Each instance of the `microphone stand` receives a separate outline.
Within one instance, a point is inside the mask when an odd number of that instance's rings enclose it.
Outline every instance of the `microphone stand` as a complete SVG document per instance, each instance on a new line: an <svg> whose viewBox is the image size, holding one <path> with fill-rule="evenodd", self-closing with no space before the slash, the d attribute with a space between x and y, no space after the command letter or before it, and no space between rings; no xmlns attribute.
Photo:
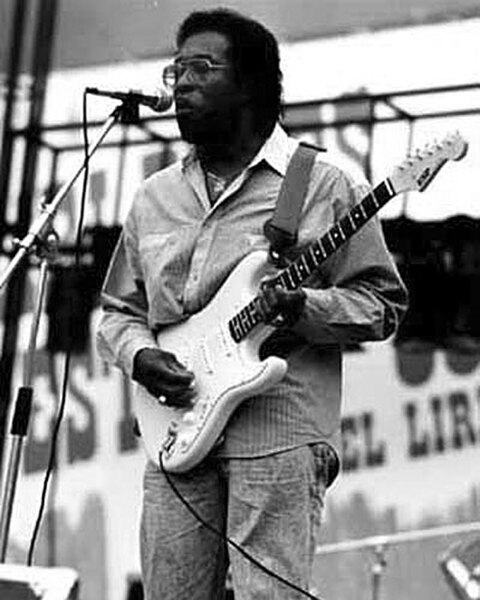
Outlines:
<svg viewBox="0 0 480 600"><path fill-rule="evenodd" d="M19 388L12 419L10 448L2 501L0 505L0 563L5 562L11 518L19 470L23 442L27 432L33 395L32 383L34 370L35 347L45 291L49 260L53 257L56 245L56 236L53 230L53 220L63 200L87 165L90 159L117 121L125 123L138 123L139 117L138 101L127 100L115 108L105 122L96 140L89 146L84 161L70 179L62 186L49 203L42 203L40 216L33 224L24 238L14 243L18 249L4 273L0 278L0 291L4 287L20 264L28 254L36 252L40 259L40 272L29 343L23 376L23 385Z"/></svg>
<svg viewBox="0 0 480 600"><path fill-rule="evenodd" d="M385 553L386 549L385 545L379 542L374 549L374 557L375 561L371 568L372 582L372 600L380 600L380 594L381 580L382 576L387 564Z"/></svg>

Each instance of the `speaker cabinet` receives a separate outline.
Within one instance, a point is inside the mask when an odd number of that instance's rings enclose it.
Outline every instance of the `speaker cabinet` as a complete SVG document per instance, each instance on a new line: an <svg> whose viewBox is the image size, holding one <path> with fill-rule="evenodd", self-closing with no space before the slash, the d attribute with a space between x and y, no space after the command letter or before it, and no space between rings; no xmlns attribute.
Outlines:
<svg viewBox="0 0 480 600"><path fill-rule="evenodd" d="M27 567L22 565L8 564L0 564L0 600L79 600L78 592L79 586L78 574L72 569L60 567L45 568L41 567Z"/></svg>

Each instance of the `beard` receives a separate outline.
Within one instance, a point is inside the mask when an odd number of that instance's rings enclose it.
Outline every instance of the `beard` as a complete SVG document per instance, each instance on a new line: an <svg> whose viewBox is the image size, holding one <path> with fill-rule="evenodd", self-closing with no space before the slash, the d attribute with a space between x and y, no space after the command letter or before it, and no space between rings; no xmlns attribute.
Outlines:
<svg viewBox="0 0 480 600"><path fill-rule="evenodd" d="M212 153L222 152L224 148L229 146L237 134L240 120L240 114L238 108L222 112L198 112L194 111L180 112L177 115L177 120L181 135L184 140L196 146L207 148Z"/></svg>

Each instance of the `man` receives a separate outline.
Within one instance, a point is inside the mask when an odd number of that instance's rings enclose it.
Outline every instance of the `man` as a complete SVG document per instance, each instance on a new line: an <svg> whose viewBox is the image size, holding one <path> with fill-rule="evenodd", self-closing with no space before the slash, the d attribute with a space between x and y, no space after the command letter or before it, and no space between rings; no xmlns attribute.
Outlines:
<svg viewBox="0 0 480 600"><path fill-rule="evenodd" d="M277 353L288 359L288 370L281 382L260 395L244 400L229 420L221 440L204 460L185 473L165 475L158 466L149 461L145 472L141 538L142 572L147 600L187 599L212 600L224 597L225 573L230 563L235 599L290 600L307 596L325 489L336 477L341 385L341 347L351 343L385 338L395 331L406 305L406 292L384 244L378 221L373 219L320 268L304 288L289 292L268 284L259 293L259 309L264 320L277 326L277 333L265 342L262 354ZM172 354L161 349L162 328L185 319L207 306L237 263L255 249L268 249L263 225L271 217L287 166L297 144L279 125L282 89L277 40L261 24L226 9L191 13L178 29L175 61L163 74L173 88L178 123L183 139L192 144L191 152L182 160L146 179L132 205L103 293L104 311L99 330L99 346L104 357L116 364L158 400L174 407L187 407L195 402L195 376ZM317 155L299 227L299 248L313 241L365 195L368 188ZM186 508L182 499L192 508L201 520Z"/></svg>

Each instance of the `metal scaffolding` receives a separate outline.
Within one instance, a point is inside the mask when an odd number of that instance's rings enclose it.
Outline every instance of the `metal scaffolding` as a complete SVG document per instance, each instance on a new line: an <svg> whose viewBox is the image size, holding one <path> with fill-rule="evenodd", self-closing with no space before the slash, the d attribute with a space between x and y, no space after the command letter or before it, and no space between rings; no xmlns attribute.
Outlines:
<svg viewBox="0 0 480 600"><path fill-rule="evenodd" d="M415 126L420 121L461 117L474 118L480 114L480 82L463 85L389 91L372 94L365 91L311 101L286 104L283 111L283 124L291 134L323 146L325 135L330 131L342 132L351 127L360 128L367 142L367 151L360 157L361 166L368 177L372 176L372 158L376 150L374 133L379 127L398 123L405 129L406 151L411 150ZM49 55L46 47L42 56L37 58L29 93L30 116L25 127L15 128L7 121L11 119L14 97L8 92L5 105L2 156L1 160L4 167L0 181L4 202L0 225L1 239L0 254L11 258L12 252L6 241L25 234L32 214L32 204L38 185L38 175L35 168L40 156L47 157L49 166L48 184L42 186L46 196L60 186L60 162L67 156L83 160L85 150L82 135L83 123L79 121L48 124L42 124L42 113ZM118 224L120 218L123 187L128 153L136 148L152 152L158 157L154 168L164 166L184 150L172 114L163 114L140 118L136 123L119 125L102 144L102 149L115 152L116 186L114 200L113 224ZM14 358L18 333L17 324L21 314L24 274L19 274L9 288L3 316L5 324L1 364L0 432L4 431L7 417ZM12 171L12 155L21 145L23 149L23 160L20 173ZM42 39L47 35L45 28L53 27L54 2L52 3L50 21L38 25L38 37ZM8 190L14 176L21 181L19 198ZM104 122L93 121L86 123L90 134L98 133ZM16 217L7 218L10 202L18 206ZM66 253L73 252L68 242L60 243L60 250ZM14 85L15 68L11 70L10 83ZM22 29L19 15L17 27Z"/></svg>

